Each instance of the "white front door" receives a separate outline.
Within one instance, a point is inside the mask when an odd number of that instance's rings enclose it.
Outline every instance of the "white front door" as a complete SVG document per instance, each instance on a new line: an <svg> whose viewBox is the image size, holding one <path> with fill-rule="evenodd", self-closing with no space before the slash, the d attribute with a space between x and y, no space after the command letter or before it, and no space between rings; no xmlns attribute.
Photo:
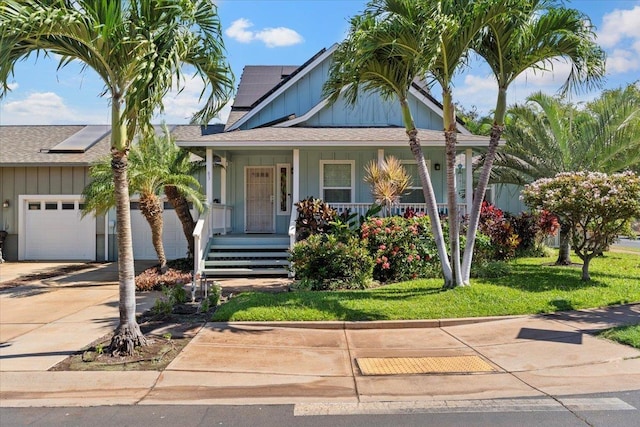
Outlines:
<svg viewBox="0 0 640 427"><path fill-rule="evenodd" d="M275 233L275 192L274 167L245 167L245 232L250 233Z"/></svg>

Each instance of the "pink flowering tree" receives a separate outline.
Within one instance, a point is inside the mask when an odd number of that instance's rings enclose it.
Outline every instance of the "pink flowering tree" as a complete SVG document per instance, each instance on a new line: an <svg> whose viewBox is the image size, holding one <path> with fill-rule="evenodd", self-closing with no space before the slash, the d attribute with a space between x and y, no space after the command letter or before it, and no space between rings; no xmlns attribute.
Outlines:
<svg viewBox="0 0 640 427"><path fill-rule="evenodd" d="M582 280L589 281L589 264L592 258L605 251L618 235L628 229L631 219L640 217L640 177L629 171L610 175L593 172L575 172L559 173L553 178L540 179L526 186L522 193L523 201L533 209L544 209L558 216L562 222L570 225L572 246L577 256L583 261Z"/></svg>

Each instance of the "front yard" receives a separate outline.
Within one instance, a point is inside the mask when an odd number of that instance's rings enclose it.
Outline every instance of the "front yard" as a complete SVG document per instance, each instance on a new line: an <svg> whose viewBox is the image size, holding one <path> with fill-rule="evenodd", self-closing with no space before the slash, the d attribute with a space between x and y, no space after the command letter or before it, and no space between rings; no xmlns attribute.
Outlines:
<svg viewBox="0 0 640 427"><path fill-rule="evenodd" d="M586 282L580 281L579 265L568 267L558 267L551 265L557 257L537 258L522 258L511 261L512 271L508 276L494 279L473 279L471 287L443 291L441 279L413 280L359 291L300 291L272 294L252 292L241 294L220 306L213 315L214 321L296 321L331 320L352 321L375 320L429 319L532 314L606 306L640 301L640 255L632 253L610 252L591 261L592 281Z"/></svg>

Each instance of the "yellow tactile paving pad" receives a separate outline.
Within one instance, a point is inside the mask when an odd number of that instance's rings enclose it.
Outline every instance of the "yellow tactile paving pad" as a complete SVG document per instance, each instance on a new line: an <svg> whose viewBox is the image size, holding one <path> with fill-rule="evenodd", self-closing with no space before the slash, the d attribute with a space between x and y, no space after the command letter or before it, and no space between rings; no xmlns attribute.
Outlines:
<svg viewBox="0 0 640 427"><path fill-rule="evenodd" d="M492 372L496 370L481 358L477 356L470 356L419 357L410 357L366 358L355 358L362 375L389 375L412 374L464 373L487 372Z"/></svg>

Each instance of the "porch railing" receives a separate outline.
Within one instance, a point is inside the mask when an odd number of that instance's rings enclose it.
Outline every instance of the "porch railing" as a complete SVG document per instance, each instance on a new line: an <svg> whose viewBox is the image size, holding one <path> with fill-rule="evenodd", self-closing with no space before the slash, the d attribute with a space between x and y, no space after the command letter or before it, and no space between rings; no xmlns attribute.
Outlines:
<svg viewBox="0 0 640 427"><path fill-rule="evenodd" d="M210 238L215 234L225 234L232 230L231 223L231 217L232 207L227 205L213 204L208 207L201 215L197 222L193 232L194 242L194 249L196 253L194 253L194 279L196 274L200 273L204 270L204 266L206 251Z"/></svg>
<svg viewBox="0 0 640 427"><path fill-rule="evenodd" d="M368 211L371 206L371 203L330 203L331 207L337 210L339 214L349 210L350 213L357 213L358 216L362 216ZM391 215L404 215L407 210L412 210L416 213L427 214L427 206L423 203L401 203L391 209ZM438 212L442 215L447 215L448 211L448 205L445 203L438 203L437 206ZM466 209L466 204L458 204L459 215L463 217L467 214Z"/></svg>
<svg viewBox="0 0 640 427"><path fill-rule="evenodd" d="M196 223L193 234L194 240L194 249L196 253L194 253L194 282L195 284L196 277L204 268L204 256L209 239L211 235L210 230L210 222L209 217L211 213L209 210L205 210Z"/></svg>
<svg viewBox="0 0 640 427"><path fill-rule="evenodd" d="M210 226L212 234L225 234L232 231L231 223L232 211L232 206L214 203L209 207L211 214L211 224Z"/></svg>

